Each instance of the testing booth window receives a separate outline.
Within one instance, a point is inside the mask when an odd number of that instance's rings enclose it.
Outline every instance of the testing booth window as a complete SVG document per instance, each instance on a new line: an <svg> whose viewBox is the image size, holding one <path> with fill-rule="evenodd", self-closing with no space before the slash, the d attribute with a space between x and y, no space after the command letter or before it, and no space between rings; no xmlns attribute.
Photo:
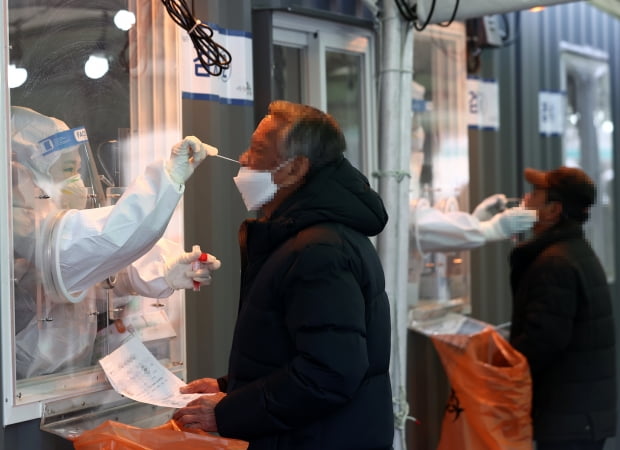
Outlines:
<svg viewBox="0 0 620 450"><path fill-rule="evenodd" d="M468 136L466 112L465 30L462 23L454 23L447 27L431 25L422 33L414 34L414 60L411 107L412 111L411 132L412 140L410 156L410 229L415 231L418 216L417 209L431 206L444 212L469 211L469 171ZM465 251L437 252L423 253L419 247L415 232L410 237L410 247L408 286L408 296L412 319L419 321L434 319L443 315L446 311L471 312L469 254Z"/></svg>
<svg viewBox="0 0 620 450"><path fill-rule="evenodd" d="M167 15L162 3L149 0L46 1L10 0L8 12L10 55L8 78L10 86L10 148L4 163L12 178L7 187L11 195L10 213L3 228L10 231L6 240L13 252L11 273L3 273L3 285L10 277L10 302L2 298L2 366L5 424L41 417L41 402L110 388L97 361L118 347L130 335L138 336L163 364L184 377L184 339L183 294L162 289L135 289L130 280L144 267L150 267L148 258L160 261L179 244L183 249L182 212L177 205L162 240L153 236L157 213L149 210L149 203L157 195L165 196L163 166L173 144L180 139L180 96L177 77L178 28ZM140 214L151 214L146 222Z"/></svg>

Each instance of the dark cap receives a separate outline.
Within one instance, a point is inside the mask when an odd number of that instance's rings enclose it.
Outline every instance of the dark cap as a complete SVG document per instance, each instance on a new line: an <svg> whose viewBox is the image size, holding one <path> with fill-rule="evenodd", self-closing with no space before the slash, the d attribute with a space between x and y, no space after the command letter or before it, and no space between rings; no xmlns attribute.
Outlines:
<svg viewBox="0 0 620 450"><path fill-rule="evenodd" d="M564 212L567 216L579 220L584 221L588 218L589 207L595 203L596 199L596 186L590 177L581 169L563 166L550 171L542 171L529 168L525 169L524 174L526 180L536 187L544 189L548 191L550 200L560 201L563 205Z"/></svg>

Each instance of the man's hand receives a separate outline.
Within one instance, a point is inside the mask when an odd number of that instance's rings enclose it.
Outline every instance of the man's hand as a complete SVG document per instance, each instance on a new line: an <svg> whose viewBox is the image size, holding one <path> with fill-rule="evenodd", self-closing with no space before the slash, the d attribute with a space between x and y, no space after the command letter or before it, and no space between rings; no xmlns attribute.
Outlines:
<svg viewBox="0 0 620 450"><path fill-rule="evenodd" d="M209 432L218 432L214 409L216 406L227 394L219 392L217 393L207 394L187 404L187 406L176 411L171 419L175 420L181 429L185 428L200 429Z"/></svg>
<svg viewBox="0 0 620 450"><path fill-rule="evenodd" d="M220 392L219 386L217 380L213 378L203 378L195 380L184 386L179 389L182 394L201 393L216 393Z"/></svg>

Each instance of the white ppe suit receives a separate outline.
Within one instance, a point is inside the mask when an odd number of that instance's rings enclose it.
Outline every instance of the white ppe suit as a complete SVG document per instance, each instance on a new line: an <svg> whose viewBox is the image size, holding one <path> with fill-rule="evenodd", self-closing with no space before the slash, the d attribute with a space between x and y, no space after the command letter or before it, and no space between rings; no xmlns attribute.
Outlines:
<svg viewBox="0 0 620 450"><path fill-rule="evenodd" d="M424 299L433 299L446 302L449 298L458 298L464 295L464 283L462 270L459 265L452 265L452 261L462 260L457 252L479 247L488 242L503 240L530 229L536 220L536 212L522 207L506 208L506 197L502 194L496 194L484 200L471 214L449 208L443 210L430 206L429 202L423 198L410 202L410 258L408 300L410 305L417 305L418 301Z"/></svg>
<svg viewBox="0 0 620 450"><path fill-rule="evenodd" d="M418 250L424 253L430 252L464 250L475 248L481 246L485 243L507 239L516 234L530 229L536 220L536 211L519 207L504 209L501 204L505 202L505 196L501 194L495 194L484 200L472 214L460 211L449 211L445 212L433 207L424 198L410 203L411 226L410 231L410 236ZM497 214L489 214L485 212L495 204L499 204Z"/></svg>
<svg viewBox="0 0 620 450"><path fill-rule="evenodd" d="M190 262L201 254L185 254L179 244L161 238L184 191L184 183L207 153L198 154L202 144L195 138L187 138L173 148L171 160L154 162L132 183L114 206L77 210L63 210L63 194L79 192L66 190L66 180L53 180L54 171L69 171L68 166L80 160L77 150L69 146L81 142L66 134L74 131L61 121L40 114L27 108L12 107L13 213L15 269L16 365L17 379L59 372L90 365L97 328L97 304L94 286L112 276L118 279L113 291L117 296L134 295L156 298L169 297L175 289L190 288L195 280L206 283L210 280L209 271L219 268L219 261L210 255L208 267L192 270ZM54 143L48 144L49 136L56 136ZM64 149L63 139L69 139Z"/></svg>

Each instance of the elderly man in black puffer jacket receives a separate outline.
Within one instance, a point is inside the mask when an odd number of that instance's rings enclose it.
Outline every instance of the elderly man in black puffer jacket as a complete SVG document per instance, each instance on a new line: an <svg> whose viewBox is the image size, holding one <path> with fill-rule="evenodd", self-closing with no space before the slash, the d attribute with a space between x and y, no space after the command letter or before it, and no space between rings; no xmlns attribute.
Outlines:
<svg viewBox="0 0 620 450"><path fill-rule="evenodd" d="M526 356L530 365L533 384L532 417L537 450L602 449L607 438L615 435L616 409L615 335L610 293L605 272L592 248L585 238L582 225L589 216L589 208L596 200L596 188L591 179L581 169L562 167L548 172L526 169L525 177L535 188L525 197L524 206L538 210L538 220L533 229L534 237L516 247L510 255L513 308L510 342Z"/></svg>
<svg viewBox="0 0 620 450"><path fill-rule="evenodd" d="M253 134L250 147L241 157L242 168L235 180L248 209L261 211L259 219L244 221L239 236L242 258L241 295L227 378L195 380L184 392L214 392L213 396L204 396L176 412L174 417L181 425L219 432L223 436L250 441L249 449L342 450L391 449L394 425L389 374L390 342L390 315L381 263L369 237L382 232L388 218L380 197L370 187L365 177L344 158L345 140L339 127L331 116L308 106L279 101L270 104L269 112Z"/></svg>

